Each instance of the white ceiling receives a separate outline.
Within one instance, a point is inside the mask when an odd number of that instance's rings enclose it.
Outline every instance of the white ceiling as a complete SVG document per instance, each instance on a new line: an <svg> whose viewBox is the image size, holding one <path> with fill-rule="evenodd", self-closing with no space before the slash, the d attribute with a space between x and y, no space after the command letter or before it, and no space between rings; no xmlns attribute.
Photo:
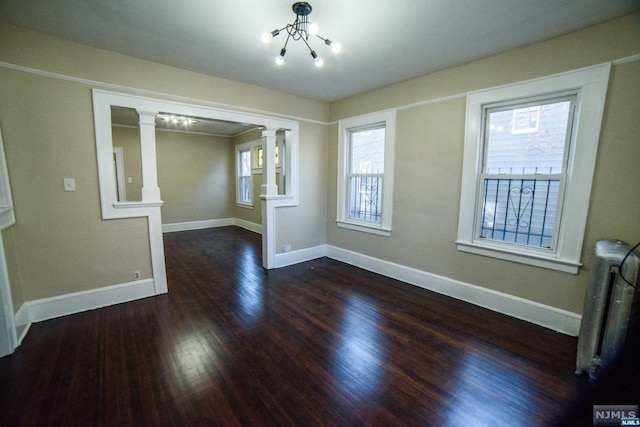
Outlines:
<svg viewBox="0 0 640 427"><path fill-rule="evenodd" d="M169 65L323 101L332 101L573 31L636 10L640 10L640 0L310 0L313 10L309 19L319 25L321 35L342 44L342 52L336 56L318 38L309 41L324 61L323 68L316 68L309 53L301 42L289 43L285 66L279 67L273 62L284 42L283 33L266 46L259 40L262 33L283 27L295 19L291 0L1 0L0 5L0 20L73 41Z"/></svg>

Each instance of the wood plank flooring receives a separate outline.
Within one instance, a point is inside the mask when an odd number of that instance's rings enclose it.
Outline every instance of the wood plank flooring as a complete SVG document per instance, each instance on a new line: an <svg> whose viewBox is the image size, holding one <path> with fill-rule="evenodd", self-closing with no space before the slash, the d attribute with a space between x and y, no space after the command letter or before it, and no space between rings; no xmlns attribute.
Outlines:
<svg viewBox="0 0 640 427"><path fill-rule="evenodd" d="M0 425L23 426L128 426L271 425L290 426L417 425L436 426L541 426L562 423L590 389L586 379L574 376L576 339L334 261L322 259L268 272L261 268L260 236L233 226L214 229L165 234L169 294L34 324L21 346L10 356L0 359ZM590 420L592 407L585 406L581 415Z"/></svg>

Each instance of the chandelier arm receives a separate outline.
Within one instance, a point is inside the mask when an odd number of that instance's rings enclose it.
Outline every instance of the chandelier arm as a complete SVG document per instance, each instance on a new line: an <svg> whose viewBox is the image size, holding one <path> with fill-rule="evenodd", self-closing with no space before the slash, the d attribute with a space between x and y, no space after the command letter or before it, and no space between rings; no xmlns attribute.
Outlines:
<svg viewBox="0 0 640 427"><path fill-rule="evenodd" d="M301 39L305 44L309 50L311 54L312 53L313 55L314 50L312 49L307 41L303 36Z"/></svg>
<svg viewBox="0 0 640 427"><path fill-rule="evenodd" d="M283 49L287 49L286 48L291 37L291 33L292 32L288 31L288 27L290 27L290 24L283 28L287 28L287 34L288 34L284 45L283 48Z"/></svg>
<svg viewBox="0 0 640 427"><path fill-rule="evenodd" d="M278 29L274 31L278 33L274 36L272 37L275 37L280 34L280 32L284 31L290 24L287 24L287 25L279 29Z"/></svg>

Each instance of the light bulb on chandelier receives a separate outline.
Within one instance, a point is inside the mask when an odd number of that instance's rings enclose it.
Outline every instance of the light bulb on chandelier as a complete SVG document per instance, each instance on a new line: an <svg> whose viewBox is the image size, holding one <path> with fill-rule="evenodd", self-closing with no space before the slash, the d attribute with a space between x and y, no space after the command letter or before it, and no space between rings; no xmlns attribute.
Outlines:
<svg viewBox="0 0 640 427"><path fill-rule="evenodd" d="M288 44L291 39L295 41L302 41L307 47L314 61L315 67L321 67L325 61L312 49L309 43L309 37L314 36L322 40L326 46L331 47L332 52L337 53L341 52L341 45L319 35L318 34L318 24L308 22L308 17L312 10L311 4L304 2L297 2L292 5L292 9L296 16L295 21L291 24L287 24L285 27L262 34L262 42L268 43L283 31L287 32L287 37L284 45L275 61L277 65L284 65L285 61L285 56Z"/></svg>

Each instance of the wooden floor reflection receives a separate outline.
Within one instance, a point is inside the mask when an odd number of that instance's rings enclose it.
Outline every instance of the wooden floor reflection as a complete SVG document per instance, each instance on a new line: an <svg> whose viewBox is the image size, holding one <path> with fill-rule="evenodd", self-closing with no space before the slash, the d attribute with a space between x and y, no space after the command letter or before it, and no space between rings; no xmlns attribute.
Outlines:
<svg viewBox="0 0 640 427"><path fill-rule="evenodd" d="M576 339L328 259L321 259L269 272L261 269L260 237L241 228L224 228L165 234L169 294L35 324L15 354L0 360L0 425L136 425L270 425L329 426L333 425L532 426L553 425L584 389L584 380L574 376Z"/></svg>

